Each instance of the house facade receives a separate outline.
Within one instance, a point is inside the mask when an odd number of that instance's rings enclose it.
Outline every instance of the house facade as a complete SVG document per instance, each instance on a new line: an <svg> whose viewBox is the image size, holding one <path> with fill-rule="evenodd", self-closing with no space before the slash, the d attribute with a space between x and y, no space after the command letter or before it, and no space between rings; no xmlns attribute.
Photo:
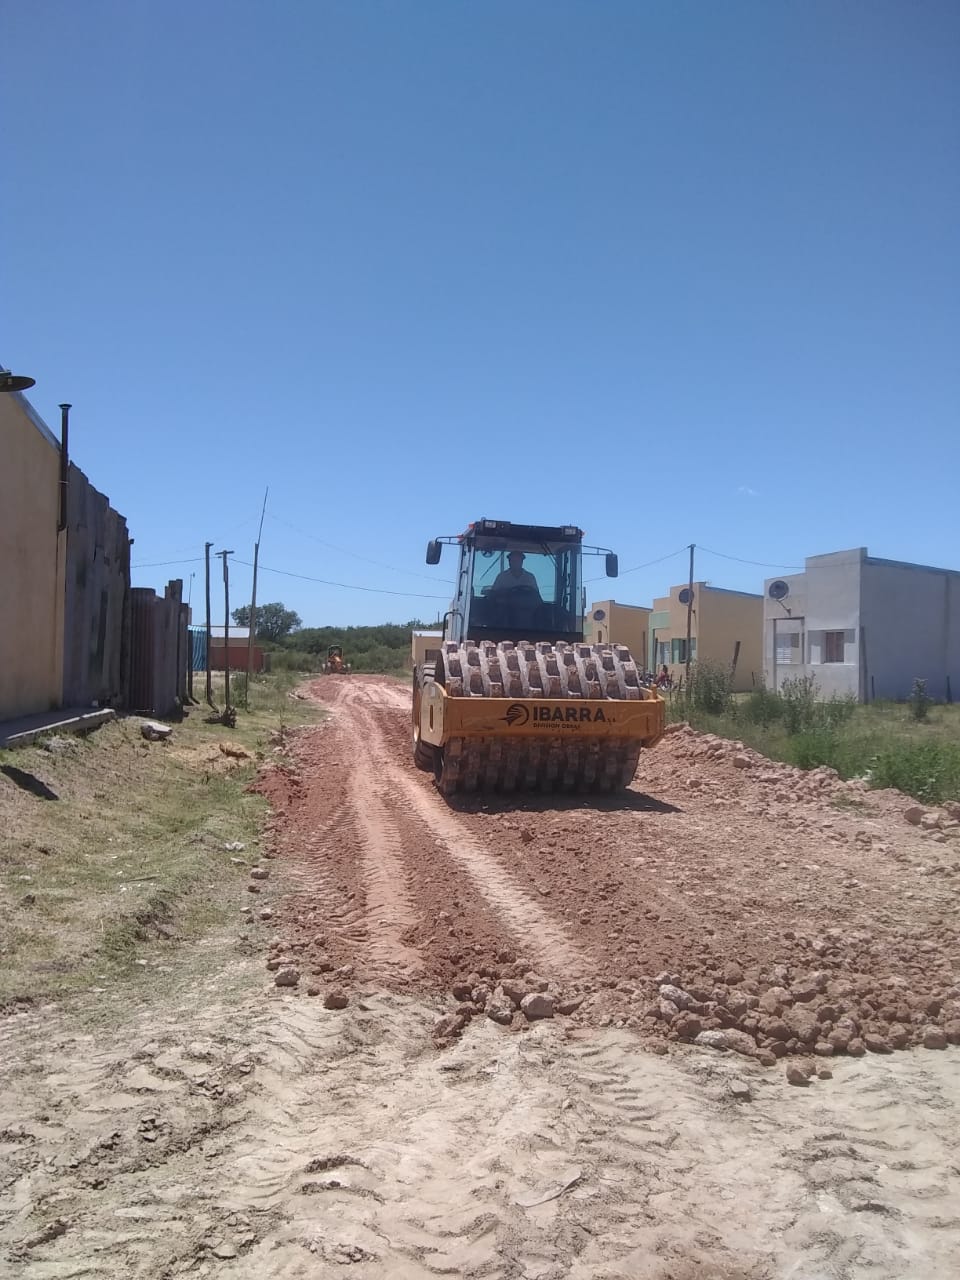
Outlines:
<svg viewBox="0 0 960 1280"><path fill-rule="evenodd" d="M635 661L642 666L646 661L650 613L650 607L621 604L613 600L604 600L591 604L584 617L584 641L588 644L612 643L626 645Z"/></svg>
<svg viewBox="0 0 960 1280"><path fill-rule="evenodd" d="M714 587L701 581L693 584L691 619L691 661L705 661L733 672L734 692L748 691L760 681L762 672L763 600L761 595ZM649 625L650 636L649 649L651 667L657 671L665 664L674 680L682 678L685 668L688 606L687 601L688 584L671 587L668 596L655 599Z"/></svg>
<svg viewBox="0 0 960 1280"><path fill-rule="evenodd" d="M823 697L852 695L860 701L907 698L915 678L925 679L930 697L949 700L960 686L960 571L870 557L865 547L806 558L804 572L766 581L763 603L763 644L765 680L769 688L780 689L785 679L813 675Z"/></svg>

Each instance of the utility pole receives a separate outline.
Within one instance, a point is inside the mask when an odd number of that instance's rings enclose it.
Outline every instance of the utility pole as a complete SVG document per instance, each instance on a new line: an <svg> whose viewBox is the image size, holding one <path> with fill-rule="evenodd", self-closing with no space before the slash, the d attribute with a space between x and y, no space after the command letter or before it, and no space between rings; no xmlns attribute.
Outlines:
<svg viewBox="0 0 960 1280"><path fill-rule="evenodd" d="M213 710L217 710L212 699L211 651L212 634L211 625L211 595L210 572L210 550L213 544L209 542L205 542L205 592L206 614L206 653L205 657L206 677L206 702Z"/></svg>
<svg viewBox="0 0 960 1280"><path fill-rule="evenodd" d="M223 722L229 725L232 721L232 711L230 697L230 664L229 641L229 574L227 557L234 552L226 550L216 553L222 559L223 567L224 594L225 606L224 643L225 697L225 706L223 714Z"/></svg>
<svg viewBox="0 0 960 1280"><path fill-rule="evenodd" d="M685 686L688 698L689 694L691 655L692 616L694 592L693 588L694 580L694 560L695 544L690 544L689 577L687 605L686 643L685 656Z"/></svg>
<svg viewBox="0 0 960 1280"><path fill-rule="evenodd" d="M194 673L193 663L194 659L193 654L193 633L188 631L189 639L188 680L188 695L191 702L194 701L193 695ZM196 573L190 572L189 579L187 608L192 620L191 606L192 592L192 584Z"/></svg>
<svg viewBox="0 0 960 1280"><path fill-rule="evenodd" d="M268 493L268 486L265 491L257 539L254 551L252 592L249 619L249 632L247 658L247 701L244 705L248 705L248 699L249 683L252 672L252 663L255 631L258 558L263 523Z"/></svg>

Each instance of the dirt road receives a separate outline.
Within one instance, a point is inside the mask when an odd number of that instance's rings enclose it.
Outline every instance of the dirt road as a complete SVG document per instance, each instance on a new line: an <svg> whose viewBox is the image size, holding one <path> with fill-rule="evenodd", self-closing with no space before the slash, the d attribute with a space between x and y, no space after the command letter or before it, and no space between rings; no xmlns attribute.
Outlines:
<svg viewBox="0 0 960 1280"><path fill-rule="evenodd" d="M295 749L296 772L266 783L279 809L275 843L300 891L287 902L280 952L296 955L319 978L347 964L361 978L408 990L485 992L534 970L560 1001L582 999L578 1023L624 1023L649 1040L694 1039L701 1031L727 1030L748 1038L762 1057L906 1046L930 1036L960 1035L960 936L956 927L960 890L960 825L948 819L945 831L912 827L903 818L904 798L842 782L828 771L805 775L683 730L646 755L632 789L614 798L472 798L453 808L409 761L409 694L393 681L329 677L312 683L312 694L332 709L325 727L303 733Z"/></svg>
<svg viewBox="0 0 960 1280"><path fill-rule="evenodd" d="M259 881L251 925L209 948L204 970L165 1004L113 1023L113 993L98 994L99 1029L82 1031L54 1011L35 1010L0 1025L0 1274L36 1279L219 1276L264 1280L353 1275L369 1280L423 1280L440 1275L517 1280L923 1280L960 1273L960 1093L955 1050L818 1056L805 1037L812 1016L817 1041L856 1017L857 1039L904 1026L909 1040L952 1026L956 999L954 829L924 836L902 819L903 799L792 776L680 731L645 761L635 786L619 801L448 805L407 762L407 691L388 680L327 677L312 686L332 715L294 738L293 767L268 771L262 785L274 802L268 879ZM546 984L558 1001L584 999L574 1014L529 1023L517 1012L506 1027L483 1014L487 992ZM760 1058L775 1043L790 1064L819 1063L833 1075L796 1088ZM434 1024L459 1006L474 1006L463 1032L438 1052ZM733 1036L740 1053L688 1045L692 1023ZM267 956L290 961L303 975L296 989L275 987ZM348 1007L328 1010L308 988L344 988ZM668 976L686 1009L660 994Z"/></svg>

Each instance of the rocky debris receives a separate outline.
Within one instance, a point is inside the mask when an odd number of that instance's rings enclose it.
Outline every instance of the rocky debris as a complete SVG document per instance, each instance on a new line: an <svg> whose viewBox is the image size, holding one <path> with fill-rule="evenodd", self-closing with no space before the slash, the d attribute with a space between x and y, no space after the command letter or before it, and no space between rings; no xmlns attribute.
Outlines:
<svg viewBox="0 0 960 1280"><path fill-rule="evenodd" d="M259 884L255 883L249 883L247 886L247 891L253 894L258 894L261 892L261 888Z"/></svg>
<svg viewBox="0 0 960 1280"><path fill-rule="evenodd" d="M753 1057L757 1051L756 1039L747 1032L731 1028L723 1032L727 1048L744 1056Z"/></svg>
<svg viewBox="0 0 960 1280"><path fill-rule="evenodd" d="M259 912L259 916L260 920L266 922L272 920L274 912L267 907Z"/></svg>
<svg viewBox="0 0 960 1280"><path fill-rule="evenodd" d="M810 1072L806 1067L798 1063L792 1062L787 1065L785 1074L789 1084L800 1087L807 1087L810 1083Z"/></svg>
<svg viewBox="0 0 960 1280"><path fill-rule="evenodd" d="M568 1016L577 1012L583 1003L583 996L574 998L558 1000L555 1005L555 1012L558 1014ZM960 1030L960 1025L957 1029Z"/></svg>
<svg viewBox="0 0 960 1280"><path fill-rule="evenodd" d="M731 1097L738 1101L750 1101L752 1098L752 1092L748 1083L741 1080L732 1080L729 1084L729 1092Z"/></svg>
<svg viewBox="0 0 960 1280"><path fill-rule="evenodd" d="M226 742L219 742L219 748L220 752L229 758L238 759L251 759L252 755L250 751L238 744Z"/></svg>
<svg viewBox="0 0 960 1280"><path fill-rule="evenodd" d="M960 1020L952 1020L946 1022L944 1026L944 1032L950 1044L960 1044Z"/></svg>
<svg viewBox="0 0 960 1280"><path fill-rule="evenodd" d="M948 1041L946 1033L943 1028L935 1027L930 1027L924 1032L922 1044L925 1048L938 1050L947 1048Z"/></svg>
<svg viewBox="0 0 960 1280"><path fill-rule="evenodd" d="M833 1078L833 1072L830 1067L823 1065L818 1065L816 1073L817 1077L822 1080L828 1080Z"/></svg>
<svg viewBox="0 0 960 1280"><path fill-rule="evenodd" d="M263 881L268 879L270 874L269 870L266 868L255 866L250 869L250 876L255 880Z"/></svg>
<svg viewBox="0 0 960 1280"><path fill-rule="evenodd" d="M224 844L224 849L229 852L239 852L245 849L245 843L241 841L231 841Z"/></svg>
<svg viewBox="0 0 960 1280"><path fill-rule="evenodd" d="M661 1004L668 1003L673 1007L673 1016L681 1009L685 1009L691 1004L691 997L687 992L676 986L665 982L659 989L659 993L661 1000Z"/></svg>
<svg viewBox="0 0 960 1280"><path fill-rule="evenodd" d="M322 992L322 988L314 983L310 983L306 989L306 994L311 997L318 997Z"/></svg>
<svg viewBox="0 0 960 1280"><path fill-rule="evenodd" d="M694 1014L685 1012L678 1015L672 1024L672 1028L681 1040L695 1041L704 1029L701 1018Z"/></svg>
<svg viewBox="0 0 960 1280"><path fill-rule="evenodd" d="M523 997L520 1003L520 1010L529 1021L554 1017L554 1002L553 997L543 992L531 992Z"/></svg>
<svg viewBox="0 0 960 1280"><path fill-rule="evenodd" d="M220 1260L227 1260L237 1258L238 1252L234 1245L226 1241L222 1241L213 1245L211 1249L213 1256Z"/></svg>
<svg viewBox="0 0 960 1280"><path fill-rule="evenodd" d="M910 1043L910 1034L907 1028L898 1023L892 1023L888 1032L888 1040L893 1049L904 1049L908 1047Z"/></svg>
<svg viewBox="0 0 960 1280"><path fill-rule="evenodd" d="M501 981L500 988L503 993L513 1004L517 1008L519 1008L522 1000L527 993L528 995L528 989L524 983L515 979L509 978L505 978Z"/></svg>
<svg viewBox="0 0 960 1280"><path fill-rule="evenodd" d="M863 1037L863 1042L867 1050L873 1053L882 1054L889 1053L892 1051L889 1043L884 1037L878 1034L868 1032Z"/></svg>
<svg viewBox="0 0 960 1280"><path fill-rule="evenodd" d="M903 810L903 817L905 821L914 826L919 826L925 814L925 810L920 806L915 804L909 806Z"/></svg>
<svg viewBox="0 0 960 1280"><path fill-rule="evenodd" d="M486 1006L486 1013L488 1018L501 1025L511 1025L514 1015L515 1007L513 1003L505 993L502 987L497 987L488 1000Z"/></svg>
<svg viewBox="0 0 960 1280"><path fill-rule="evenodd" d="M733 756L732 761L733 767L740 770L749 769L753 767L753 761L749 756L744 753L738 753Z"/></svg>
<svg viewBox="0 0 960 1280"><path fill-rule="evenodd" d="M435 1023L432 1034L435 1042L439 1045L446 1044L463 1032L466 1023L463 1017L457 1014L446 1014Z"/></svg>
<svg viewBox="0 0 960 1280"><path fill-rule="evenodd" d="M338 988L334 988L329 990L323 1000L323 1004L326 1009L335 1010L341 1010L346 1008L349 1003L348 997L342 989Z"/></svg>
<svg viewBox="0 0 960 1280"><path fill-rule="evenodd" d="M153 721L144 721L141 725L141 736L148 741L164 741L170 738L172 731L172 727Z"/></svg>
<svg viewBox="0 0 960 1280"><path fill-rule="evenodd" d="M276 972L274 982L277 987L296 987L300 980L300 974L298 970L291 966L279 968Z"/></svg>
<svg viewBox="0 0 960 1280"><path fill-rule="evenodd" d="M54 736L44 740L39 744L42 750L56 756L74 754L79 750L79 744L76 739L60 736Z"/></svg>
<svg viewBox="0 0 960 1280"><path fill-rule="evenodd" d="M720 1050L726 1050L728 1046L725 1032L720 1030L713 1029L700 1032L695 1038L694 1042L697 1046Z"/></svg>

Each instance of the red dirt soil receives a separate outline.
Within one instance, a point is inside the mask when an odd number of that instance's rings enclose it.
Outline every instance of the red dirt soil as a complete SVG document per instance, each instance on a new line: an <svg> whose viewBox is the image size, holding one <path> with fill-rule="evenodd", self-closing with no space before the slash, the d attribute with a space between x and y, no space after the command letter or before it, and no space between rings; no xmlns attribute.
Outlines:
<svg viewBox="0 0 960 1280"><path fill-rule="evenodd" d="M904 819L910 802L896 792L871 792L821 769L807 775L681 725L642 758L633 786L615 797L478 796L450 803L411 762L408 690L386 678L327 676L310 682L308 694L331 713L321 725L294 734L285 763L266 767L257 785L275 810L268 829L281 900L276 906L271 960L289 959L315 988L362 984L456 996L461 1010L443 1036L504 998L490 995L502 980L518 995L546 986L562 1009L583 999L570 1023L631 1026L655 1047L680 1038L738 1050L769 1064L787 1053L881 1052L923 1042L932 1048L960 1040L960 937L956 926L960 885L960 825L947 813L926 817L922 828Z"/></svg>

